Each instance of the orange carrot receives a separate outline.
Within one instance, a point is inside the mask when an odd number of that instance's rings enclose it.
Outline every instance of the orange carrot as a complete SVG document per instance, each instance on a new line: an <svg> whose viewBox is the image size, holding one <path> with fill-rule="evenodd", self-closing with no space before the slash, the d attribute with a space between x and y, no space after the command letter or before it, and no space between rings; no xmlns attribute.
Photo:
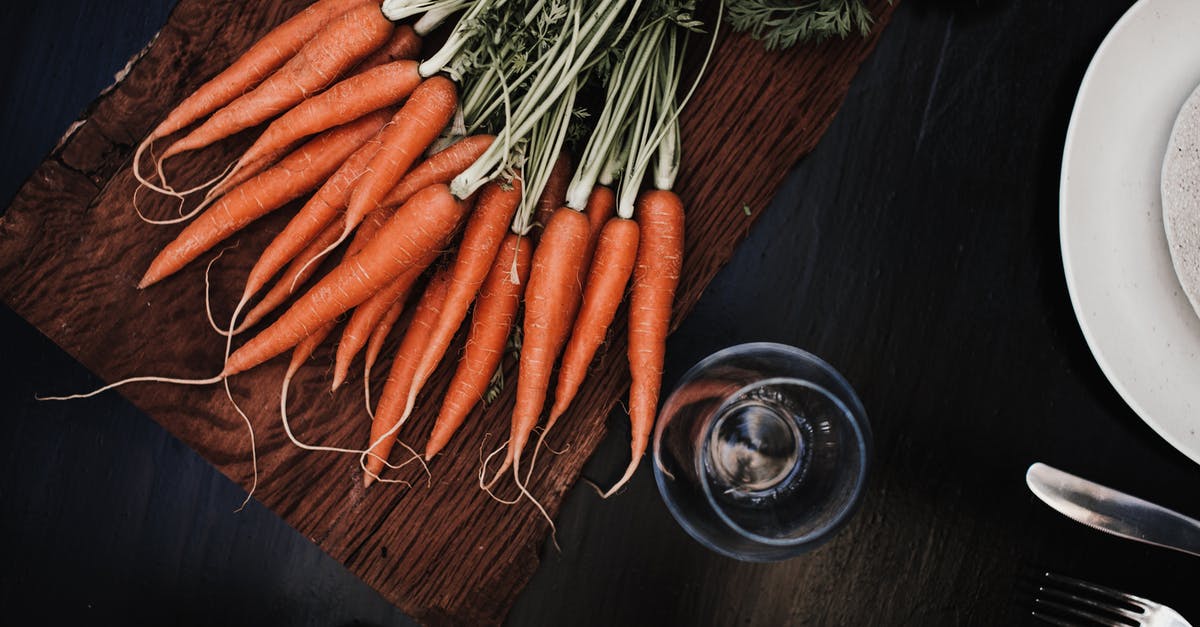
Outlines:
<svg viewBox="0 0 1200 627"><path fill-rule="evenodd" d="M422 37L416 33L412 27L406 24L400 24L395 27L390 38L383 46L361 61L349 74L357 74L374 67L399 60L408 59L418 59L422 43Z"/></svg>
<svg viewBox="0 0 1200 627"><path fill-rule="evenodd" d="M197 187L199 189L212 185L205 195L206 199L214 198L226 193L275 163L280 156L294 149L303 140L299 140L282 147L274 154L256 159L247 166L236 169L229 169L212 180Z"/></svg>
<svg viewBox="0 0 1200 627"><path fill-rule="evenodd" d="M338 82L325 91L305 100L271 123L252 145L240 157L230 174L253 174L254 169L270 163L295 142L303 138L360 117L370 112L394 105L409 95L421 81L415 61L401 60L373 68ZM213 192L219 194L220 185Z"/></svg>
<svg viewBox="0 0 1200 627"><path fill-rule="evenodd" d="M615 214L615 196L611 189L604 186L598 185L593 188L584 211L589 221L589 236L585 251L583 268L579 279L581 284L586 288L586 280L601 233L602 229Z"/></svg>
<svg viewBox="0 0 1200 627"><path fill-rule="evenodd" d="M292 357L285 375L285 387L305 361L309 359L317 348L332 331L337 323L332 321L320 327L294 347Z"/></svg>
<svg viewBox="0 0 1200 627"><path fill-rule="evenodd" d="M343 222L330 225L319 237L321 244L319 248L307 248L292 265L288 267L287 274L294 278L288 283L286 293L279 302L273 303L275 307L293 291L295 286L307 280L315 272L317 263L343 241L344 233ZM380 207L365 218L356 230L355 234L347 248L344 257L349 258L361 250L396 211L397 207ZM263 306L267 300L265 296L256 309Z"/></svg>
<svg viewBox="0 0 1200 627"><path fill-rule="evenodd" d="M475 208L467 224L452 267L450 285L441 314L437 320L426 346L419 359L408 396L407 414L415 398L444 355L492 265L521 199L522 194L520 179L515 179L508 188L497 182L487 183L480 192Z"/></svg>
<svg viewBox="0 0 1200 627"><path fill-rule="evenodd" d="M381 137L381 147L369 164L367 171L351 193L346 214L346 234L357 225L367 214L376 208L427 147L434 141L453 115L457 99L454 83L444 77L436 76L428 79L415 89L405 104L393 117Z"/></svg>
<svg viewBox="0 0 1200 627"><path fill-rule="evenodd" d="M423 40L408 24L399 24L393 30L392 35L384 45L362 61L347 74L357 75L379 66L401 60L417 58ZM209 194L216 195L224 189L228 189L253 175L259 169L269 166L283 151L278 151L274 157L263 157L234 172L229 173ZM342 204L344 208L345 201L343 199Z"/></svg>
<svg viewBox="0 0 1200 627"><path fill-rule="evenodd" d="M564 205L568 185L572 175L572 161L569 153L563 150L555 162L548 179L539 197L534 218L535 225L540 225L541 230L545 229L554 213Z"/></svg>
<svg viewBox="0 0 1200 627"><path fill-rule="evenodd" d="M332 385L332 389L336 390L346 378L352 360L367 342L371 333L395 302L404 300L412 286L428 266L436 259L438 250L431 250L423 259L355 308L353 313L347 323L337 347Z"/></svg>
<svg viewBox="0 0 1200 627"><path fill-rule="evenodd" d="M570 330L571 321L568 315L576 309L581 294L577 280L588 232L588 219L581 213L564 206L553 214L534 253L529 281L525 296L525 313L516 400L512 418L512 428L505 461L497 473L497 477L510 467L519 470L520 456L543 409L552 369Z"/></svg>
<svg viewBox="0 0 1200 627"><path fill-rule="evenodd" d="M684 214L681 200L672 191L650 190L642 194L637 205L637 218L641 234L635 267L629 315L628 356L632 381L629 394L629 409L631 425L631 461L622 477L604 496L612 495L631 478L646 450L657 411L665 353L665 343L669 328L673 303L682 267L684 224Z"/></svg>
<svg viewBox="0 0 1200 627"><path fill-rule="evenodd" d="M384 206L397 206L404 203L413 194L427 186L436 183L448 183L473 163L493 142L495 138L491 135L482 134L463 138L446 148L430 156L404 176L380 204Z"/></svg>
<svg viewBox="0 0 1200 627"><path fill-rule="evenodd" d="M352 254L358 251L369 242L396 212L397 207L380 207L366 216L356 230L353 238L347 249L348 253ZM336 225L341 229L344 225Z"/></svg>
<svg viewBox="0 0 1200 627"><path fill-rule="evenodd" d="M403 313L405 306L405 294L395 301L379 320L369 337L367 341L364 364L364 379L369 381L370 371L377 359L389 332ZM363 221L355 231L355 235L347 249L347 254L353 254L368 242L381 227L396 211L396 207L383 206L370 213ZM337 225L339 235L341 231L341 226Z"/></svg>
<svg viewBox="0 0 1200 627"><path fill-rule="evenodd" d="M406 304L406 297L401 297L393 302L391 306L375 326L368 340L364 354L364 380L369 381L371 370L377 359L390 332L404 312Z"/></svg>
<svg viewBox="0 0 1200 627"><path fill-rule="evenodd" d="M317 263L322 257L342 235L342 225L335 220L339 214L335 213L329 225L293 259L278 281L246 315L242 323L232 334L237 335L255 324L288 299L295 291L296 287L305 283L320 269ZM347 259L358 253L382 226L397 211L394 207L381 209L371 213L358 228L352 241L347 247L343 258Z"/></svg>
<svg viewBox="0 0 1200 627"><path fill-rule="evenodd" d="M305 284L321 266L311 261L341 236L341 224L331 224L287 265L286 269L272 287L252 309L243 317L242 321L232 333L236 335L255 325L287 300L294 293L295 287Z"/></svg>
<svg viewBox="0 0 1200 627"><path fill-rule="evenodd" d="M533 248L529 240L510 232L503 243L480 290L463 356L448 387L424 453L427 461L443 449L465 420L471 409L480 401L500 363L529 275Z"/></svg>
<svg viewBox="0 0 1200 627"><path fill-rule="evenodd" d="M623 298L638 251L639 230L636 221L614 217L603 227L587 281L582 303L569 341L564 352L558 376L554 402L542 438L569 406L578 391L597 349L604 340L610 325Z"/></svg>
<svg viewBox="0 0 1200 627"><path fill-rule="evenodd" d="M357 254L344 260L299 299L273 324L229 356L221 376L229 376L244 371L269 359L295 345L316 328L358 305L402 273L417 264L431 250L439 250L447 244L464 217L466 205L454 198L446 185L435 185L422 190L396 212L364 248Z"/></svg>
<svg viewBox="0 0 1200 627"><path fill-rule="evenodd" d="M368 165L362 178L352 191L348 202L342 234L325 252L337 246L373 211L385 209L381 202L390 189L398 184L399 180L418 157L434 140L451 117L456 106L456 95L453 83L447 79L435 76L422 83L399 111L394 115L381 136L381 146Z"/></svg>
<svg viewBox="0 0 1200 627"><path fill-rule="evenodd" d="M394 30L392 36L386 44L361 62L347 74L355 76L382 65L396 61L415 58L421 45L421 38L407 25L399 25ZM205 196L217 196L272 164L280 155L290 149L284 145L273 153L250 160L243 155L233 170L219 178L219 183L208 192ZM305 105L308 101L303 101L297 108ZM261 137L255 142L256 146L262 141ZM298 143L298 138L290 144ZM337 87L336 84L330 91Z"/></svg>
<svg viewBox="0 0 1200 627"><path fill-rule="evenodd" d="M396 432L403 423L402 412L418 359L427 342L430 330L439 315L450 280L450 273L443 268L431 279L414 312L412 320L398 350L378 404L372 424L369 446L370 456L366 459L364 479L364 487L368 486L378 477L390 452Z"/></svg>
<svg viewBox="0 0 1200 627"><path fill-rule="evenodd" d="M348 124L326 132L307 143L275 166L243 184L222 198L183 230L154 260L139 284L139 288L144 288L172 274L210 248L256 219L311 190L324 181L356 150L377 133L388 117L388 111L378 111Z"/></svg>
<svg viewBox="0 0 1200 627"><path fill-rule="evenodd" d="M248 275L242 298L247 299L255 294L281 269L301 252L331 224L345 207L351 186L361 175L379 145L377 138L367 142L357 150L343 163L305 204L265 249ZM319 252L335 240L340 232L340 228L322 247L313 253Z"/></svg>
<svg viewBox="0 0 1200 627"><path fill-rule="evenodd" d="M185 151L199 149L240 131L257 125L287 110L330 84L340 75L380 47L391 36L393 25L384 17L377 3L360 3L326 23L286 64L255 88L217 111L203 124L167 148L160 161Z"/></svg>
<svg viewBox="0 0 1200 627"><path fill-rule="evenodd" d="M174 133L225 105L247 92L297 54L307 41L334 17L367 0L320 0L278 26L261 38L227 68L203 85L177 105L147 138L148 142Z"/></svg>

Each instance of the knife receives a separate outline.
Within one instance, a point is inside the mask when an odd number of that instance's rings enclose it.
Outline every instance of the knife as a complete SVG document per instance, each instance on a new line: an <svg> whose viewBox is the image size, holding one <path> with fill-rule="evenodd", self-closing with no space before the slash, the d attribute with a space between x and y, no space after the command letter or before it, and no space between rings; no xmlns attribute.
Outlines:
<svg viewBox="0 0 1200 627"><path fill-rule="evenodd" d="M1031 465L1026 473L1026 482L1032 492L1052 508L1072 519L1091 527L1117 536L1200 556L1200 522L1176 512L1138 498L1070 474L1039 462Z"/></svg>

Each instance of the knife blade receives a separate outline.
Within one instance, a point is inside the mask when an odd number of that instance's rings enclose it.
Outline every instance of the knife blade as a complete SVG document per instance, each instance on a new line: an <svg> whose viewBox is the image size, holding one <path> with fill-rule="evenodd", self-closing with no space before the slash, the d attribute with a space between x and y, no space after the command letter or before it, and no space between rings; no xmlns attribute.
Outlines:
<svg viewBox="0 0 1200 627"><path fill-rule="evenodd" d="M1121 537L1200 556L1200 522L1176 512L1128 494L1104 486L1038 462L1031 465L1026 474L1026 482L1031 491L1049 506L1068 517L1095 529Z"/></svg>

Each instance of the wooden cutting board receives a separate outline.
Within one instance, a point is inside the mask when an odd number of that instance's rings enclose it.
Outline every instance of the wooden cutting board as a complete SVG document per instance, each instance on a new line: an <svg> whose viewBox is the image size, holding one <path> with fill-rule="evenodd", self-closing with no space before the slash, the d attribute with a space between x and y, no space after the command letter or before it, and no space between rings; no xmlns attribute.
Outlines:
<svg viewBox="0 0 1200 627"><path fill-rule="evenodd" d="M181 0L163 29L116 83L96 100L21 189L0 222L0 299L106 381L142 374L202 378L219 372L224 341L209 329L204 307L204 263L195 263L179 275L141 292L134 287L154 254L180 230L141 223L132 208L135 181L129 169L133 147L176 102L222 68L266 31L308 3L304 0ZM443 455L431 462L432 481L411 465L395 474L414 483L362 487L357 457L301 450L287 442L279 423L279 389L286 358L279 358L229 382L234 396L255 427L259 482L254 487L248 431L219 386L130 385L120 392L295 527L413 617L428 624L498 624L535 569L549 526L527 501L513 507L495 502L476 487L480 453L504 440L515 387L509 384L490 410L477 410ZM832 120L860 63L868 55L894 7L881 0L873 2L878 19L873 35L771 54L744 36L723 36L707 73L683 119L684 162L677 189L688 207L686 260L673 323L686 314L763 209L791 166L812 149ZM605 419L627 388L623 322L615 327L573 409L558 426L556 445L571 444L561 455L543 455L529 488L552 516L605 432ZM358 449L367 442L368 422L363 406L361 373L335 394L328 391L331 350L325 347L293 383L288 402L294 433L305 442ZM213 266L211 295L216 319L227 319L254 256L286 222L286 210L255 225ZM177 174L181 180L199 180L227 164L252 138L238 137L191 159ZM420 446L432 423L431 410L416 415L401 435ZM452 371L444 366L431 383L423 398L440 398ZM138 206L163 216L175 210L161 199L142 195ZM386 365L371 378L374 390L381 389Z"/></svg>

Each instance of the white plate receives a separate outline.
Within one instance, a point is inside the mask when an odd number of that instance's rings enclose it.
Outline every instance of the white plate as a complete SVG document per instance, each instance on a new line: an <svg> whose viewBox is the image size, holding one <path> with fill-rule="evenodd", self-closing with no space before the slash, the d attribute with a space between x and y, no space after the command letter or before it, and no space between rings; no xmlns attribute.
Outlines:
<svg viewBox="0 0 1200 627"><path fill-rule="evenodd" d="M1188 98L1176 119L1163 163L1161 193L1165 231L1176 274L1186 295L1196 312L1200 315L1200 88L1196 88Z"/></svg>
<svg viewBox="0 0 1200 627"><path fill-rule="evenodd" d="M1142 0L1125 14L1102 43L1084 76L1066 137L1060 193L1060 232L1065 274L1073 305L1084 335L1100 367L1120 395L1144 421L1181 452L1200 464L1200 320L1185 297L1174 271L1164 230L1160 197L1160 173L1171 130L1181 106L1200 80L1200 0Z"/></svg>

